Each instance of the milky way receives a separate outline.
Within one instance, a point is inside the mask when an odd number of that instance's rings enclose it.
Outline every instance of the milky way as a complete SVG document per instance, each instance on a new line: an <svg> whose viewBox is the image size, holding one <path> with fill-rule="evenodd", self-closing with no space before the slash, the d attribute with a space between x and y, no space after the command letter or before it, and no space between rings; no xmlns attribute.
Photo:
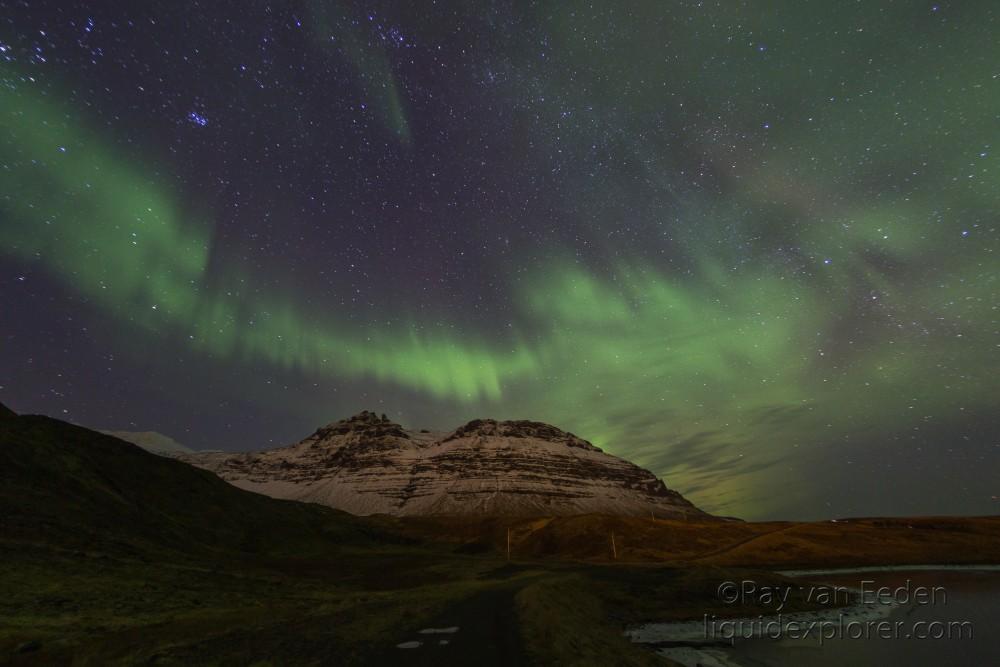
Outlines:
<svg viewBox="0 0 1000 667"><path fill-rule="evenodd" d="M427 3L52 3L0 3L0 400L21 412L42 412L94 427L161 431L190 446L223 449L261 448L295 441L322 424L369 407L412 427L446 428L475 417L530 418L554 423L651 469L707 510L752 518L1000 511L998 272L1000 52L994 3L771 3L766 10L737 3Z"/></svg>

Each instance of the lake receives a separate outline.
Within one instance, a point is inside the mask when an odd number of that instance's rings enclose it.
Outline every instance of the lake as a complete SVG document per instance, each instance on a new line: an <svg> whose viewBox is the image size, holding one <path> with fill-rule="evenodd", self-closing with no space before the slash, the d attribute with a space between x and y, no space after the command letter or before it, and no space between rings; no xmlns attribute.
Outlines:
<svg viewBox="0 0 1000 667"><path fill-rule="evenodd" d="M939 667L944 664L965 665L1000 665L1000 573L993 571L945 570L848 573L811 575L808 580L869 591L870 600L874 598L876 588L887 587L891 592L905 586L911 590L910 603L887 606L877 603L884 608L882 618L875 618L894 629L885 634L898 634L890 638L880 637L877 631L860 638L840 637L820 640L818 630L805 639L769 639L738 639L733 647L666 648L660 652L672 659L692 667L699 664L705 667L796 667L804 665L819 667L907 665L911 667ZM934 590L933 599L925 598L920 605L913 603L912 590ZM860 622L851 634L861 634ZM914 637L918 632L929 637L922 639ZM835 622L838 612L827 617ZM894 598L904 596L889 593Z"/></svg>

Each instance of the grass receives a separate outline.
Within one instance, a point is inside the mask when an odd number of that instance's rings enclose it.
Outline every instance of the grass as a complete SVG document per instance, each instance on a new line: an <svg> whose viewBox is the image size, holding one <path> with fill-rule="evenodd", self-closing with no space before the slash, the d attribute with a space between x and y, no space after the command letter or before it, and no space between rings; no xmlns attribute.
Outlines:
<svg viewBox="0 0 1000 667"><path fill-rule="evenodd" d="M927 517L852 519L833 522L793 522L685 521L601 515L581 515L565 517L502 520L497 518L439 517L403 522L401 529L416 538L454 541L470 552L505 552L507 528L511 533L513 557L524 560L566 560L595 563L691 565L769 569L815 568L894 564L979 564L1000 562L1000 517ZM611 534L615 535L615 552L611 546Z"/></svg>
<svg viewBox="0 0 1000 667"><path fill-rule="evenodd" d="M644 667L664 664L663 660L651 653L633 646L623 635L619 625L608 623L609 613L603 600L589 591L591 583L584 574L576 573L559 577L549 578L521 589L516 596L517 611L523 640L526 650L536 663L542 665L577 665L581 667L601 667L608 665Z"/></svg>
<svg viewBox="0 0 1000 667"><path fill-rule="evenodd" d="M335 569L324 576L311 566L297 572L293 561L253 562L226 568L186 563L133 561L115 558L54 555L37 550L5 551L0 578L12 584L0 604L0 655L14 655L16 664L204 664L242 664L248 655L265 656L282 664L327 664L335 656L339 664L368 664L365 657L391 641L394 635L479 590L482 563L457 558L447 562L447 575L438 572L439 563L422 567L417 553L414 578L379 581L378 573L392 564L375 557L328 561ZM16 647L35 642L41 650L15 656Z"/></svg>

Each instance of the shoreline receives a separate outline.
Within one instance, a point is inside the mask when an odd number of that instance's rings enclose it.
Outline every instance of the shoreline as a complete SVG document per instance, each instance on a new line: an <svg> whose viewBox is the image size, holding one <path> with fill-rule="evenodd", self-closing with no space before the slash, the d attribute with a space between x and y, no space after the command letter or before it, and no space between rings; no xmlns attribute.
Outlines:
<svg viewBox="0 0 1000 667"><path fill-rule="evenodd" d="M731 652L736 642L722 637L709 637L707 628L716 621L754 623L779 622L781 635L793 624L863 622L883 620L902 606L897 604L860 603L850 606L784 614L749 616L720 619L704 616L701 620L647 624L626 630L625 635L634 643L647 646L658 654L686 667L744 667ZM762 628L749 638L741 636L740 641L759 640L767 638Z"/></svg>
<svg viewBox="0 0 1000 667"><path fill-rule="evenodd" d="M631 642L645 646L658 654L686 667L744 667L732 653L734 642L717 634L716 622L762 623L749 637L741 635L737 638L743 641L767 639L763 624L779 622L782 636L791 624L865 622L882 620L910 605L893 602L888 604L859 602L852 605L810 611L724 618L718 618L708 613L697 619L659 623L648 623L627 628L624 634ZM775 572L790 577L831 574L849 574L873 572L942 571L985 572L1000 572L1000 565L956 565L922 564L918 565L897 565L779 571Z"/></svg>
<svg viewBox="0 0 1000 667"><path fill-rule="evenodd" d="M847 574L877 572L941 571L971 571L1000 572L1000 564L960 565L936 564L914 564L910 565L902 564L900 565L865 566L838 568L804 569L774 570L774 572L783 576L794 577L833 574Z"/></svg>

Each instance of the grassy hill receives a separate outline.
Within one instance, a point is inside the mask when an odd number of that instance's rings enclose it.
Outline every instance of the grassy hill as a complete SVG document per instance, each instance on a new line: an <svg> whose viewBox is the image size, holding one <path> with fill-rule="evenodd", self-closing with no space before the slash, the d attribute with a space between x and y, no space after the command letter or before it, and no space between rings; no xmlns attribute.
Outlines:
<svg viewBox="0 0 1000 667"><path fill-rule="evenodd" d="M210 473L170 459L156 456L128 443L103 434L43 416L8 416L0 421L0 523L5 541L57 544L63 547L114 553L207 555L218 551L253 552L264 550L273 552L306 551L326 548L345 542L356 544L372 538L372 525L347 514L319 506L276 500L237 489Z"/></svg>

